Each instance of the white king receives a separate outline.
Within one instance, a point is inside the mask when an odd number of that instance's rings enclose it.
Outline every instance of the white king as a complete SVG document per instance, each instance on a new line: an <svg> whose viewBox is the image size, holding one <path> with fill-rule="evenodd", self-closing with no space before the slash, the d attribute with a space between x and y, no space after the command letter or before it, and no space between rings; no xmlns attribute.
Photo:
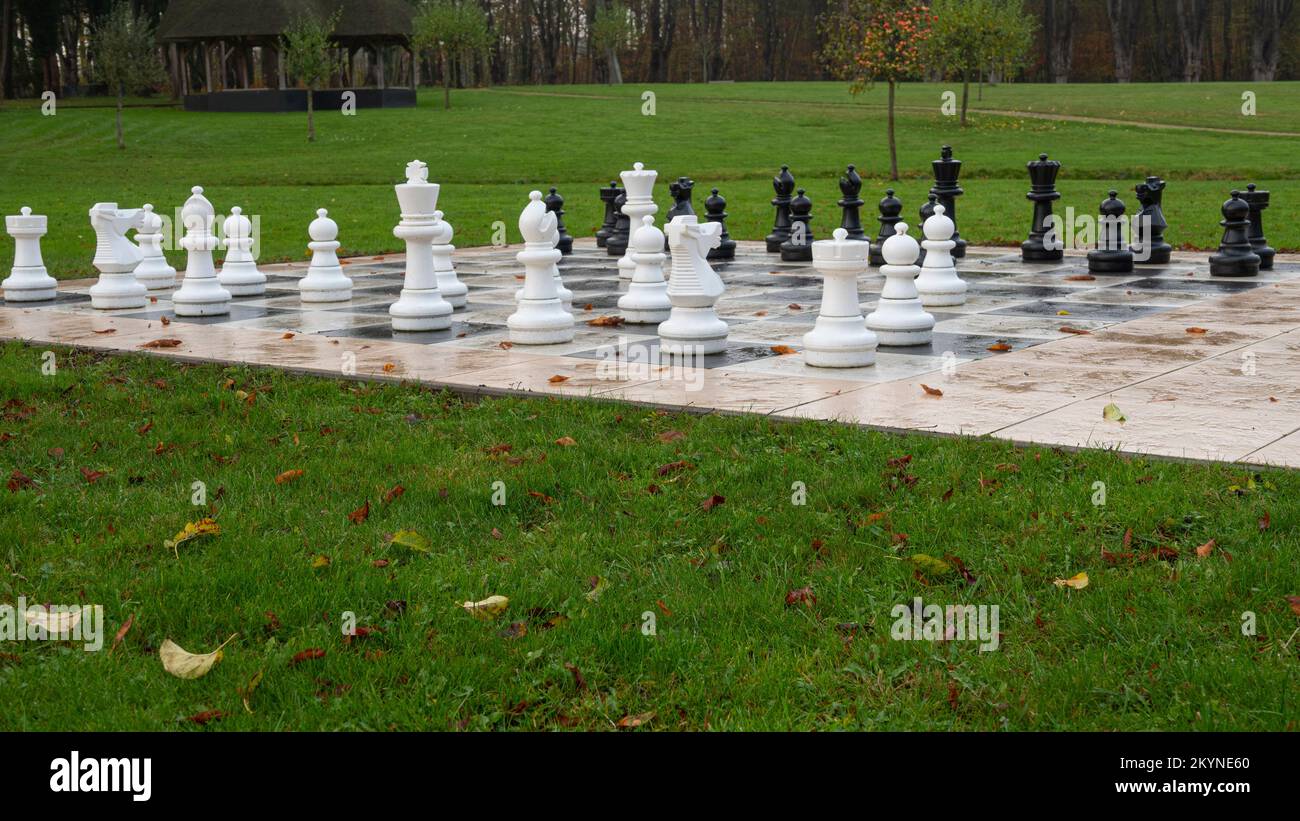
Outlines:
<svg viewBox="0 0 1300 821"><path fill-rule="evenodd" d="M450 327L453 307L440 293L438 278L434 265L433 242L445 233L435 216L440 185L428 183L428 170L426 164L417 160L407 165L407 181L395 186L402 219L393 232L396 237L405 241L407 250L405 279L399 299L389 309L394 331L424 331L443 330ZM451 236L448 225L446 235Z"/></svg>
<svg viewBox="0 0 1300 821"><path fill-rule="evenodd" d="M516 312L507 319L510 341L516 344L554 344L571 342L575 336L574 317L562 306L552 269L562 256L555 244L557 216L546 209L541 192L535 190L529 193L530 201L519 217L518 226L525 243L524 249L517 254L517 259L525 267L525 281Z"/></svg>
<svg viewBox="0 0 1300 821"><path fill-rule="evenodd" d="M720 245L722 224L711 222L700 224L696 215L679 215L668 224L667 233L671 256L671 275L667 290L671 306L670 317L658 327L662 352L679 357L718 353L726 349L728 324L717 316L714 306L725 290L723 282L707 261L708 251Z"/></svg>
<svg viewBox="0 0 1300 821"><path fill-rule="evenodd" d="M15 253L14 264L10 276L0 283L6 302L29 302L51 300L57 296L57 281L49 275L42 259L40 240L47 232L47 216L33 215L30 207L23 206L19 215L6 216L6 230L15 242Z"/></svg>

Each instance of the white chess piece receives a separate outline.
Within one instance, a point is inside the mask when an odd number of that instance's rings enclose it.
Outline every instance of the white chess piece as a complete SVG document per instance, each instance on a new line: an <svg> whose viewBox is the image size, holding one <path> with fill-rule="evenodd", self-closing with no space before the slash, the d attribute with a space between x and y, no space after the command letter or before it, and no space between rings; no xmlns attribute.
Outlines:
<svg viewBox="0 0 1300 821"><path fill-rule="evenodd" d="M89 289L92 307L102 309L141 308L147 304L147 287L134 278L134 271L142 259L142 251L126 238L127 231L139 227L142 212L138 209L119 210L116 203L97 203L88 211L91 225L96 234L96 251L92 265L101 273L97 283Z"/></svg>
<svg viewBox="0 0 1300 821"><path fill-rule="evenodd" d="M183 208L181 218L187 233L180 243L187 252L186 270L179 289L171 296L175 315L188 317L222 315L230 313L231 294L221 286L216 275L213 253L220 242L213 232L216 216L214 207L203 195L203 188L195 186Z"/></svg>
<svg viewBox="0 0 1300 821"><path fill-rule="evenodd" d="M666 228L671 254L671 274L667 291L672 306L669 318L658 327L662 352L673 356L687 356L718 353L726 349L728 324L717 316L714 306L725 290L723 282L707 261L707 252L720 245L721 223L700 224L696 215L681 215L674 218Z"/></svg>
<svg viewBox="0 0 1300 821"><path fill-rule="evenodd" d="M3 290L5 300L9 302L31 302L53 300L57 294L57 281L49 275L43 263L40 240L47 233L48 221L45 215L33 215L30 207L23 206L18 215L6 216L6 230L15 242L14 264L10 275L0 285Z"/></svg>
<svg viewBox="0 0 1300 821"><path fill-rule="evenodd" d="M400 206L401 221L393 230L394 235L406 243L406 269L403 287L399 299L389 309L394 331L428 331L448 329L452 321L453 306L441 296L431 245L443 232L434 217L440 186L427 181L428 169L423 162L415 161L407 165L407 182L394 186Z"/></svg>
<svg viewBox="0 0 1300 821"><path fill-rule="evenodd" d="M317 210L317 218L309 225L309 234L312 240L309 244L312 254L308 272L299 285L301 303L331 303L351 300L352 280L344 274L336 252L342 243L337 242L338 224L328 217L328 211L322 208Z"/></svg>
<svg viewBox="0 0 1300 821"><path fill-rule="evenodd" d="M231 208L231 214L222 225L227 252L217 279L233 296L259 296L265 294L267 278L258 268L251 251L254 242L251 221L242 214L242 209L238 206Z"/></svg>
<svg viewBox="0 0 1300 821"><path fill-rule="evenodd" d="M657 178L657 171L644 169L643 163L635 162L632 170L620 172L620 176L624 184L626 200L621 210L629 219L629 231L636 231L644 216L656 214L659 208L653 200L653 187ZM626 251L618 261L619 279L624 280L633 280L636 264ZM632 245L629 237L629 252Z"/></svg>
<svg viewBox="0 0 1300 821"><path fill-rule="evenodd" d="M455 246L451 244L454 236L453 226L443 218L443 211L434 211L434 218L439 228L439 233L434 240L432 249L439 290L443 298L456 309L464 308L467 304L468 285L458 280L452 259Z"/></svg>
<svg viewBox="0 0 1300 821"><path fill-rule="evenodd" d="M880 346L902 346L925 345L931 343L935 318L924 310L914 281L921 269L915 264L920 252L918 242L907 234L908 225L900 221L895 227L895 235L886 239L880 249L886 263L880 269L886 280L877 307L866 319L866 326L877 334Z"/></svg>
<svg viewBox="0 0 1300 821"><path fill-rule="evenodd" d="M932 216L925 220L923 227L925 238L921 244L927 252L916 285L923 305L927 307L962 305L966 302L967 283L960 279L950 253L956 244L952 239L955 228L953 221L945 215L944 205L936 205Z"/></svg>
<svg viewBox="0 0 1300 821"><path fill-rule="evenodd" d="M878 340L876 334L867 329L859 305L857 278L868 271L869 243L849 240L846 228L835 228L832 239L815 241L812 246L813 267L824 277L823 298L814 329L803 336L804 356L807 365L817 367L843 368L862 367L874 364Z"/></svg>
<svg viewBox="0 0 1300 821"><path fill-rule="evenodd" d="M635 265L633 277L626 294L620 297L618 304L624 321L630 324L647 324L663 322L669 318L672 306L668 293L668 285L664 277L663 265L667 257L663 252L665 237L663 232L654 225L654 217L646 214L642 219L642 224L631 233L627 254Z"/></svg>
<svg viewBox="0 0 1300 821"><path fill-rule="evenodd" d="M525 248L517 254L517 259L525 267L525 282L517 310L507 320L510 342L518 344L534 345L565 343L575 339L574 316L564 309L556 289L556 282L552 269L562 255L555 243L556 215L546 209L541 192L536 190L529 193L530 202L522 211L518 221L519 230L525 241Z"/></svg>
<svg viewBox="0 0 1300 821"><path fill-rule="evenodd" d="M552 275L555 281L557 294L565 310L572 312L573 292L564 285L560 269L558 264L563 255L563 251L560 256L551 266ZM557 217L556 226L552 231L552 242L558 249L561 237L558 230L558 215Z"/></svg>
<svg viewBox="0 0 1300 821"><path fill-rule="evenodd" d="M135 241L142 254L142 258L134 273L135 279L145 285L148 290L166 290L175 286L177 272L167 261L162 249L163 235L162 236L163 219L155 213L152 204L145 204L136 235Z"/></svg>

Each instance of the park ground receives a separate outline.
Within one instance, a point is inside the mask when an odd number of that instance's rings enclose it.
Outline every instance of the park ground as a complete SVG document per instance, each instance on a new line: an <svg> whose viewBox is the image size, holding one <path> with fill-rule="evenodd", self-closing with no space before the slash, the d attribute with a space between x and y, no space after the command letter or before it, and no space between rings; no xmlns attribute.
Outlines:
<svg viewBox="0 0 1300 821"><path fill-rule="evenodd" d="M125 208L151 201L161 213L175 214L194 185L202 185L223 214L235 205L260 218L260 258L266 262L305 259L308 224L322 206L340 223L344 253L365 254L402 250L391 232L399 217L392 185L403 180L406 162L422 158L443 188L441 206L456 229L458 245L487 245L498 220L518 242L515 222L529 190L556 185L567 198L568 221L575 235L591 235L603 216L596 190L639 159L660 172L659 205L667 207L666 181L685 175L696 179L696 209L715 185L727 199L733 236L758 240L771 229L771 177L785 162L814 201L814 235L823 236L839 221L837 178L851 162L866 176L864 217L870 222L886 186L897 188L912 221L931 181L930 162L948 142L964 164L958 217L963 237L982 245L1016 245L1025 238L1031 216L1025 163L1044 151L1063 162L1058 210L1093 216L1110 187L1126 193L1131 211L1137 208L1132 186L1150 173L1167 178L1168 238L1176 247L1208 249L1219 243L1219 207L1232 189L1253 181L1272 190L1274 203L1265 220L1271 242L1280 249L1300 250L1300 224L1294 218L1300 159L1300 84L1004 85L971 90L972 112L967 128L942 111L943 94L961 87L943 84L904 84L898 102L899 183L889 183L884 85L853 98L843 83L714 84L710 85L514 87L454 91L451 110L441 108L441 91L422 91L417 109L319 113L319 142L307 144L305 114L260 115L188 113L169 106L134 106L125 115L127 151L114 147L113 110L102 100L65 100L52 116L42 116L39 101L9 102L0 113L0 199L7 214L26 204L51 218L45 250L47 265L59 279L91 276L94 239L85 213L93 202L117 200ZM1242 114L1245 93L1254 95L1254 116ZM644 92L654 92L654 115L645 115ZM9 237L0 235L0 259L13 248Z"/></svg>
<svg viewBox="0 0 1300 821"><path fill-rule="evenodd" d="M1299 724L1300 473L1147 459L1100 451L1072 452L980 439L893 435L826 423L688 414L576 399L462 398L421 385L343 381L254 369L8 344L0 347L0 603L102 604L105 648L89 654L72 642L0 642L1 730L632 729L1295 730ZM820 229L832 222L836 175L851 161L869 174L868 200L886 185L883 87L855 100L838 84L656 86L656 115L641 115L643 87L458 90L448 113L430 91L416 110L321 115L319 143L307 145L302 115L195 115L160 107L127 111L127 152L114 148L110 111L70 101L53 118L12 102L0 114L0 200L9 214L25 203L52 217L45 259L60 278L92 275L87 207L100 200L174 208L200 183L221 210L237 204L263 217L263 259L302 259L312 210L329 206L351 253L395 251L393 184L413 157L429 162L461 244L487 243L495 219L513 225L529 189L555 183L569 197L574 233L589 233L601 216L594 189L640 158L666 178L688 175L729 195L733 234L756 239L768 230L771 173L788 162L816 200ZM1300 248L1292 204L1300 162L1300 98L1295 85L1007 86L983 89L986 109L1243 129L1241 133L1127 126L975 112L967 129L939 112L941 86L907 86L900 97L900 191L913 214L943 142L965 161L962 232L976 243L1018 243L1029 222L1024 163L1044 150L1063 161L1063 203L1090 213L1110 186L1127 190L1148 172L1166 176L1171 242L1204 248L1217 242L1217 207L1231 187L1257 180L1275 191L1269 236L1278 248ZM894 606L924 604L999 606L998 649L983 652L976 641L894 641ZM194 681L168 675L157 654L165 639L204 654L234 636L211 671ZM210 515L222 532L168 548L183 527ZM496 595L510 599L503 613L481 620L460 606ZM1257 91L1258 117L1239 115L1244 90ZM366 635L341 635L346 612Z"/></svg>

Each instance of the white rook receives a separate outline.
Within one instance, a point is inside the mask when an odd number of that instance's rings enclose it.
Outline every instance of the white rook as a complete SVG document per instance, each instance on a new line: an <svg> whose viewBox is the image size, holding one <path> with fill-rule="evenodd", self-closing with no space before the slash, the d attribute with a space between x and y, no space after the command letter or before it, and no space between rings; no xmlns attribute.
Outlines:
<svg viewBox="0 0 1300 821"><path fill-rule="evenodd" d="M877 334L880 346L904 346L925 345L931 343L935 319L923 309L915 281L920 269L916 264L920 249L916 240L907 235L908 225L902 221L895 225L895 235L885 240L880 249L885 262L880 271L886 278L876 310L866 317L866 326Z"/></svg>
<svg viewBox="0 0 1300 821"><path fill-rule="evenodd" d="M344 274L337 255L340 244L337 240L338 224L328 217L328 211L322 208L317 211L317 218L309 225L309 234L312 240L309 244L312 254L308 272L299 285L301 303L325 303L342 302L351 300L352 280Z"/></svg>
<svg viewBox="0 0 1300 821"><path fill-rule="evenodd" d="M230 314L231 294L220 285L216 273L213 254L219 242L213 232L216 216L214 207L203 195L203 188L195 186L180 215L187 233L180 243L187 252L186 271L180 287L172 296L174 311L177 316L209 316Z"/></svg>
<svg viewBox="0 0 1300 821"><path fill-rule="evenodd" d="M444 232L435 217L440 185L428 183L426 163L415 161L407 165L407 181L395 186L402 219L392 232L406 243L406 273L400 297L389 309L394 331L422 331L443 330L450 327L453 306L441 296L431 243Z"/></svg>
<svg viewBox="0 0 1300 821"><path fill-rule="evenodd" d="M847 239L848 231L841 227L834 230L833 239L816 241L812 245L813 267L824 277L823 296L814 329L803 336L804 356L807 366L838 368L862 367L874 364L878 340L876 334L866 328L859 304L858 277L868 271L869 243Z"/></svg>
<svg viewBox="0 0 1300 821"><path fill-rule="evenodd" d="M143 257L141 250L127 239L126 232L134 228L139 229L142 211L138 209L119 210L116 203L97 203L89 211L90 223L96 234L96 252L92 263L100 273L97 283L89 289L92 307L99 309L141 308L147 304L147 287L135 279L134 272Z"/></svg>
<svg viewBox="0 0 1300 821"><path fill-rule="evenodd" d="M563 306L558 294L552 269L562 255L556 246L556 215L546 209L540 190L529 193L530 202L522 211L517 224L526 246L516 256L525 269L525 281L516 312L507 319L510 342L517 344L534 345L567 343L575 338L574 318Z"/></svg>
<svg viewBox="0 0 1300 821"><path fill-rule="evenodd" d="M14 265L10 275L0 285L3 290L5 300L11 302L29 302L53 300L57 293L57 281L49 275L43 263L40 240L47 232L48 221L45 215L33 215L30 207L23 206L19 215L6 216L6 230L15 242Z"/></svg>

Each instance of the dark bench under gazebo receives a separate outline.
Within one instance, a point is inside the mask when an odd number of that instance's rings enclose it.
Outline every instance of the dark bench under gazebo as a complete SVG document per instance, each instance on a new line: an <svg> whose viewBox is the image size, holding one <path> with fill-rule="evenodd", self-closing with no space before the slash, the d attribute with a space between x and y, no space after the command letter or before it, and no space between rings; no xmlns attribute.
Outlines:
<svg viewBox="0 0 1300 821"><path fill-rule="evenodd" d="M316 108L340 107L344 91L355 91L357 107L414 107L419 69L410 42L414 9L407 0L171 0L158 28L158 38L165 50L170 78L188 111L306 111L306 91L288 74L280 53L281 34L306 7L325 18L338 9L342 12L333 39L342 56L341 69L326 88L315 92Z"/></svg>

